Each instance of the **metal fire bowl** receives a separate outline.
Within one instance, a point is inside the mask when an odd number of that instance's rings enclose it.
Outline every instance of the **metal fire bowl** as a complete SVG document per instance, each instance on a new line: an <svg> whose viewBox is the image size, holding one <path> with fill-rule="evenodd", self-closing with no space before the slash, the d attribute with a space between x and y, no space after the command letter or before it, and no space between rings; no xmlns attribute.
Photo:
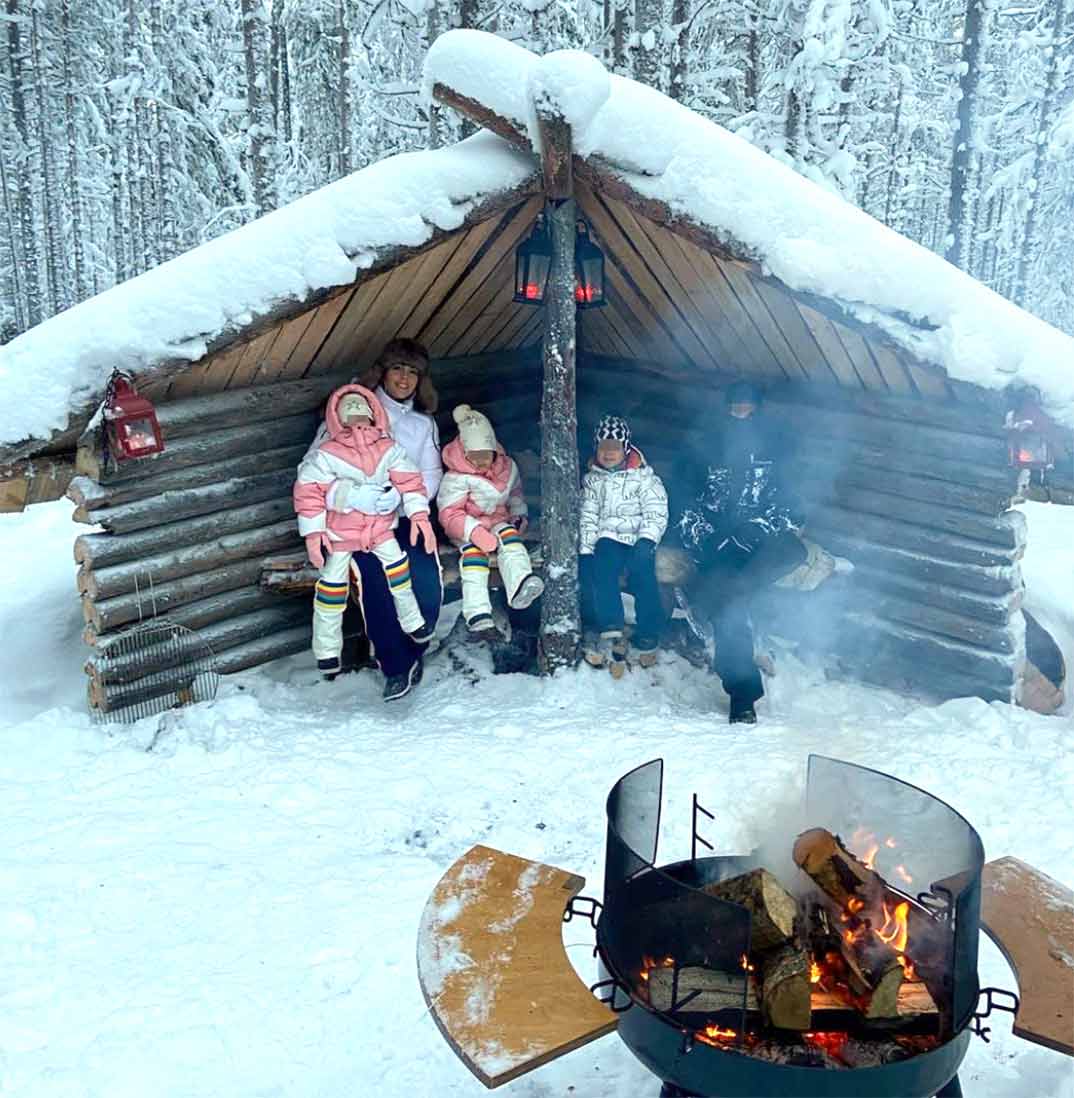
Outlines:
<svg viewBox="0 0 1074 1098"><path fill-rule="evenodd" d="M933 1098L956 1074L969 1046L971 1031L967 1028L938 1048L895 1063L869 1068L826 1069L777 1064L697 1041L687 1041L685 1030L632 995L632 1006L619 1014L618 1034L633 1054L658 1078L704 1098L857 1098ZM664 872L694 886L741 872L748 863L747 859L713 857L659 867ZM602 979L614 974L607 971L604 949L600 949ZM620 989L614 994L617 1007L625 1005L625 994ZM602 926L598 923L597 938L600 945Z"/></svg>
<svg viewBox="0 0 1074 1098"><path fill-rule="evenodd" d="M876 1067L835 1070L775 1064L698 1042L685 1052L683 1031L638 1002L619 1016L618 1034L630 1050L656 1077L705 1098L860 1098L932 1098L955 1076L966 1053L971 1035L969 1028L941 1047L904 1061Z"/></svg>

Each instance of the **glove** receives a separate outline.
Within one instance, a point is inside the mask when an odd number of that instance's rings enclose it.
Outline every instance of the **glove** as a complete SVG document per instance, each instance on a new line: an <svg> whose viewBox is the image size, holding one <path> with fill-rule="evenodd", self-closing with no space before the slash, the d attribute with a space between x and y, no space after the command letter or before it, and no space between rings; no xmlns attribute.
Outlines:
<svg viewBox="0 0 1074 1098"><path fill-rule="evenodd" d="M653 562L655 557L656 545L651 539L645 538L639 538L633 548L633 556L637 562L644 565Z"/></svg>
<svg viewBox="0 0 1074 1098"><path fill-rule="evenodd" d="M332 552L331 543L327 536L324 532L316 532L305 536L305 542L308 559L313 566L319 569L324 566L326 556Z"/></svg>
<svg viewBox="0 0 1074 1098"><path fill-rule="evenodd" d="M489 530L480 525L475 527L471 534L470 539L473 544L484 552L489 553L497 551L499 544L498 538Z"/></svg>
<svg viewBox="0 0 1074 1098"><path fill-rule="evenodd" d="M524 534L528 526L528 518L525 516L521 516L516 519L511 520L520 535Z"/></svg>
<svg viewBox="0 0 1074 1098"><path fill-rule="evenodd" d="M423 542L425 551L430 554L434 553L437 545L435 536L427 513L422 513L411 517L411 521L410 546L417 546L419 535Z"/></svg>
<svg viewBox="0 0 1074 1098"><path fill-rule="evenodd" d="M343 513L358 511L367 514L383 515L393 513L398 507L401 501L401 494L391 485L381 486L370 484L362 484L346 479L340 479L333 482L326 496L326 505L328 509Z"/></svg>

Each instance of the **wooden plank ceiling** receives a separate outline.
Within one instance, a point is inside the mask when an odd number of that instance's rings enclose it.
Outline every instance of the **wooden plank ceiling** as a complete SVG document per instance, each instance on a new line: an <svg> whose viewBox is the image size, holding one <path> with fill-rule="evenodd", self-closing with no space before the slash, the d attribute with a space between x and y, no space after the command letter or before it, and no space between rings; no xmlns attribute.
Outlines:
<svg viewBox="0 0 1074 1098"><path fill-rule="evenodd" d="M580 312L579 341L582 351L675 367L691 365L726 375L752 375L763 381L810 381L903 396L955 394L943 371L912 360L883 337L847 323L815 300L801 298L753 264L716 256L618 200L578 184L579 206L606 258L607 307ZM357 374L371 363L389 338L406 335L424 342L435 360L531 347L542 339L543 310L513 303L514 250L530 231L543 200L534 197L442 240L396 267L338 289L319 305L245 341L219 350L148 395L161 400L354 368Z"/></svg>

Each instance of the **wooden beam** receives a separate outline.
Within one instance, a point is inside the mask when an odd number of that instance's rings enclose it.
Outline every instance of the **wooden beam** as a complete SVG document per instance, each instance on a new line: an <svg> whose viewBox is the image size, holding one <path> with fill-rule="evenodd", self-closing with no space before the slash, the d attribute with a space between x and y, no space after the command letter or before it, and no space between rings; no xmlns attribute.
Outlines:
<svg viewBox="0 0 1074 1098"><path fill-rule="evenodd" d="M0 513L14 513L23 511L26 506L62 498L75 474L74 454L68 457L41 457L17 462L5 468L0 468Z"/></svg>
<svg viewBox="0 0 1074 1098"><path fill-rule="evenodd" d="M546 586L542 603L541 626L544 667L549 672L575 665L581 634L578 593L577 535L579 504L579 470L575 367L577 310L575 296L576 203L569 198L548 211L553 253L544 313L543 362L544 373L541 413L541 475L543 503L542 558L546 564Z"/></svg>
<svg viewBox="0 0 1074 1098"><path fill-rule="evenodd" d="M573 197L572 151L571 126L561 115L538 106L536 111L545 198L554 203Z"/></svg>
<svg viewBox="0 0 1074 1098"><path fill-rule="evenodd" d="M469 97L465 96L444 84L437 82L433 85L432 96L436 101L450 107L474 123L477 127L491 131L516 147L525 151L533 151L530 141L514 122L497 114L489 108Z"/></svg>

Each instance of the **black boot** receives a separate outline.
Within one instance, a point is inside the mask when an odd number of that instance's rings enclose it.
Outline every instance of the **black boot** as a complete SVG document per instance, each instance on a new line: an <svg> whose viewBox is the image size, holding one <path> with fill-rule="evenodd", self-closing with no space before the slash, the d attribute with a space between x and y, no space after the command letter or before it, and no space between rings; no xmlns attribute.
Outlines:
<svg viewBox="0 0 1074 1098"><path fill-rule="evenodd" d="M743 723L748 724L754 724L758 721L753 702L732 695L730 699L729 718L729 724Z"/></svg>
<svg viewBox="0 0 1074 1098"><path fill-rule="evenodd" d="M537 651L537 636L532 634L514 629L510 641L491 644L491 651L494 674L526 673L534 671Z"/></svg>

